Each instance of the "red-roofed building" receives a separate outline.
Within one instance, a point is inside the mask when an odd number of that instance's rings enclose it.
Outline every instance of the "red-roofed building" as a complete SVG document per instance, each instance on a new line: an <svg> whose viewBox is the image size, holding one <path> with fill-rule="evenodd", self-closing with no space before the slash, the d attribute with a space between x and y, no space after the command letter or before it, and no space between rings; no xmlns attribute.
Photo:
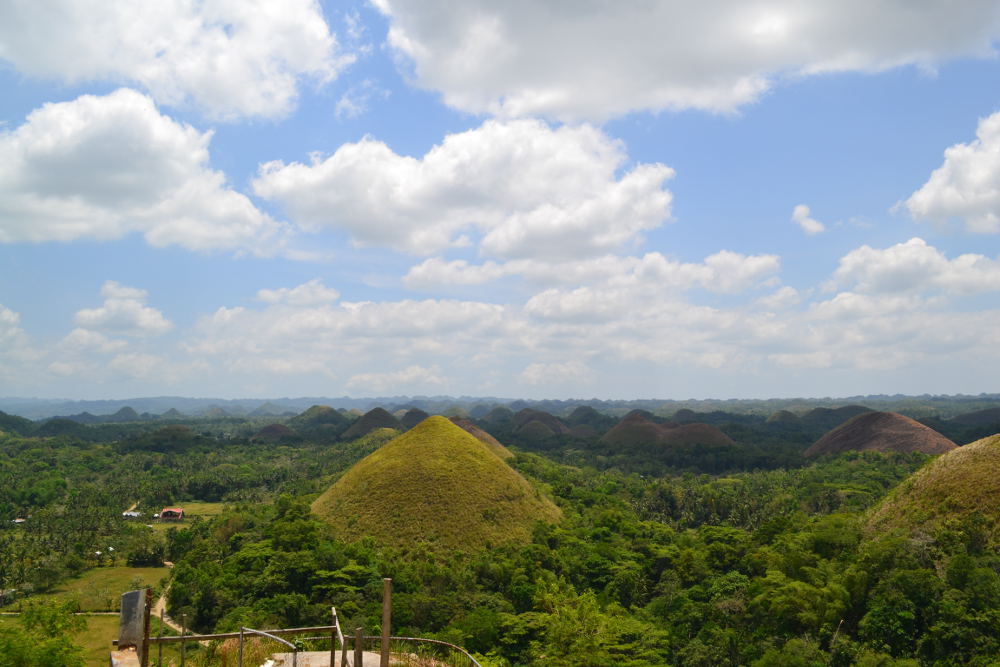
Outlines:
<svg viewBox="0 0 1000 667"><path fill-rule="evenodd" d="M184 517L184 508L176 508L170 507L168 508L163 508L160 513L159 518L162 520L182 520Z"/></svg>

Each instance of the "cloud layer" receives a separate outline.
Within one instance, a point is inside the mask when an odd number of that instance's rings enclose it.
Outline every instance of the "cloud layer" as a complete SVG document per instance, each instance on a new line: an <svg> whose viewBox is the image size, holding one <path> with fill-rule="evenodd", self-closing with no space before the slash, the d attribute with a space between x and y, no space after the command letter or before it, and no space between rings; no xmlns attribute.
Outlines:
<svg viewBox="0 0 1000 667"><path fill-rule="evenodd" d="M962 222L967 231L977 233L1000 233L1000 111L980 121L977 130L977 139L967 144L956 144L945 150L943 164L932 173L928 181L905 202L907 209L917 219L929 220L944 224L955 221Z"/></svg>
<svg viewBox="0 0 1000 667"><path fill-rule="evenodd" d="M636 239L641 232L659 227L670 215L671 194L662 187L674 172L663 164L639 164L618 176L627 159L622 145L590 126L552 128L538 120L488 121L478 128L449 136L420 159L396 154L384 143L371 139L343 145L326 158L316 154L310 164L274 162L263 164L253 186L256 195L277 202L292 220L309 230L333 229L345 232L358 244L384 246L416 254L430 254L452 247L477 243L483 255L506 258L591 256L614 250Z"/></svg>
<svg viewBox="0 0 1000 667"><path fill-rule="evenodd" d="M69 102L47 104L31 113L23 125L6 134L0 134L0 242L71 241L81 239L117 239L134 232L142 233L153 246L177 245L194 250L225 248L272 249L281 227L243 195L229 188L223 173L210 168L208 146L212 133L205 133L160 114L149 97L127 88L102 96L85 95Z"/></svg>
<svg viewBox="0 0 1000 667"><path fill-rule="evenodd" d="M321 81L329 80L352 59L340 52L315 0L207 0L200 2L173 0L151 3L135 1L105 2L98 0L57 0L53 1L4 3L0 11L0 58L9 61L25 74L71 82L99 80L137 84L149 91L161 104L201 107L212 118L231 119L248 116L276 117L286 114L296 102L298 81L303 77Z"/></svg>
<svg viewBox="0 0 1000 667"><path fill-rule="evenodd" d="M443 93L446 104L467 111L512 116L542 115L564 119L604 119L632 111L694 108L728 112L757 99L779 78L845 71L873 72L903 65L933 66L939 60L960 55L992 53L991 40L1000 34L1000 8L989 0L974 0L957 4L943 0L915 3L903 0L818 0L806 3L789 0L749 3L739 0L708 3L557 3L469 1L458 5L440 0L376 0L375 5L391 19L389 43L412 64L417 84Z"/></svg>

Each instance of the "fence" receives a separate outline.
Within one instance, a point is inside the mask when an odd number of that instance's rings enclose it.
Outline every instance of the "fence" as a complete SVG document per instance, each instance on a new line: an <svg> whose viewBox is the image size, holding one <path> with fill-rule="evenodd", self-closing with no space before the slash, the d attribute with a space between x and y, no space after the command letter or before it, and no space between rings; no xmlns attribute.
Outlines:
<svg viewBox="0 0 1000 667"><path fill-rule="evenodd" d="M383 612L383 635L363 635L362 628L357 628L353 637L351 656L335 607L331 607L333 624L329 626L264 630L242 627L239 632L200 635L188 634L182 625L180 636L163 636L161 623L161 635L156 637L149 637L149 620L150 604L149 591L133 591L122 595L122 613L119 640L114 642L120 648L129 648L126 652L112 652L111 665L147 667L151 664L151 650L155 645L157 654L156 667L162 666L162 649L165 644L180 643L180 667L184 667L187 643L226 642L237 639L237 666L244 667L244 649L249 637L266 638L290 649L291 667L298 667L298 655L311 643L329 644L329 667L338 667L337 653L339 648L339 667L363 667L366 653L371 656L370 661L378 660L381 667L388 667L390 663L408 667L482 667L464 648L444 641L422 638L389 636L391 616L391 580L386 579ZM296 635L298 640L291 642L282 637Z"/></svg>

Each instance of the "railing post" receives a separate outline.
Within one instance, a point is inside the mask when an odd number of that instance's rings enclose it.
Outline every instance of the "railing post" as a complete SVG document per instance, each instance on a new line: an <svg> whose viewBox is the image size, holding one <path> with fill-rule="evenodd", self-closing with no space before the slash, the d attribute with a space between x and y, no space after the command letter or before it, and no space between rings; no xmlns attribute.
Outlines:
<svg viewBox="0 0 1000 667"><path fill-rule="evenodd" d="M382 626L380 662L380 667L389 667L390 638L391 616L392 578L384 578Z"/></svg>
<svg viewBox="0 0 1000 667"><path fill-rule="evenodd" d="M363 631L361 627L355 629L354 650L354 663L353 667L363 667Z"/></svg>
<svg viewBox="0 0 1000 667"><path fill-rule="evenodd" d="M160 618L160 623L158 635L158 638L162 640L163 635L164 619L165 610L161 609ZM158 650L157 667L162 667L162 662L163 642L159 641L157 648Z"/></svg>
<svg viewBox="0 0 1000 667"><path fill-rule="evenodd" d="M181 615L182 622L181 625L181 646L180 667L184 667L185 663L186 653L186 642L184 638L186 633L187 623L187 614L185 613Z"/></svg>
<svg viewBox="0 0 1000 667"><path fill-rule="evenodd" d="M243 655L244 633L244 629L241 625L240 632L238 648L238 667L243 667Z"/></svg>
<svg viewBox="0 0 1000 667"><path fill-rule="evenodd" d="M341 648L341 667L347 667L347 650L346 643L342 629L339 623L339 619L335 607L331 607L333 619L333 627L331 631L331 640L330 667L336 667L336 642L339 641Z"/></svg>

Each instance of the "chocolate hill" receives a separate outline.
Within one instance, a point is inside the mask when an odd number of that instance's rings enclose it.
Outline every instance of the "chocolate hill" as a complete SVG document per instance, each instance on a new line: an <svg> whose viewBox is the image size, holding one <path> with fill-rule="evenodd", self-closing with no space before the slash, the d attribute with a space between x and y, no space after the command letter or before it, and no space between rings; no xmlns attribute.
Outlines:
<svg viewBox="0 0 1000 667"><path fill-rule="evenodd" d="M426 412L418 408L411 408L402 415L399 420L400 425L405 429L409 430L431 415Z"/></svg>
<svg viewBox="0 0 1000 667"><path fill-rule="evenodd" d="M772 414L767 418L766 423L771 424L797 424L800 422L800 418L795 414L787 410L779 410Z"/></svg>
<svg viewBox="0 0 1000 667"><path fill-rule="evenodd" d="M273 423L264 427L253 436L252 440L271 442L277 442L298 437L295 431L282 424Z"/></svg>
<svg viewBox="0 0 1000 667"><path fill-rule="evenodd" d="M376 407L363 415L348 428L342 435L343 439L348 440L352 440L363 436L379 428L383 428L402 429L401 424L396 418L382 407Z"/></svg>
<svg viewBox="0 0 1000 667"><path fill-rule="evenodd" d="M908 417L896 413L871 411L860 414L826 434L805 451L804 455L808 457L852 451L911 452L920 452L928 454L941 454L956 448L956 444L936 431Z"/></svg>
<svg viewBox="0 0 1000 667"><path fill-rule="evenodd" d="M395 438L355 465L313 503L312 511L333 527L339 537L349 540L370 536L384 544L403 546L425 543L436 549L475 549L502 543L529 541L535 521L556 522L561 516L560 510L483 443L443 416L431 416L409 431Z"/></svg>
<svg viewBox="0 0 1000 667"><path fill-rule="evenodd" d="M506 459L513 458L514 454L502 444L493 436L486 431L479 427L470 420L462 417L451 417L450 421L455 424L487 445L487 447L501 458Z"/></svg>
<svg viewBox="0 0 1000 667"><path fill-rule="evenodd" d="M729 446L736 444L732 439L716 427L708 424L698 423L679 424L672 422L661 424L652 421L645 411L637 410L631 412L603 436L600 441L605 444L627 447L645 444L684 445L698 444L702 445Z"/></svg>
<svg viewBox="0 0 1000 667"><path fill-rule="evenodd" d="M975 514L981 520L987 536L994 547L1000 543L1000 440L1000 435L994 435L948 451L916 472L889 493L885 499L871 511L867 524L867 531L873 536L897 533L931 535L939 528Z"/></svg>
<svg viewBox="0 0 1000 667"><path fill-rule="evenodd" d="M543 411L525 408L514 415L513 420L515 426L514 433L525 438L541 438L567 434L571 431L564 423L552 414Z"/></svg>
<svg viewBox="0 0 1000 667"><path fill-rule="evenodd" d="M341 412L329 406L321 405L313 405L305 411L294 417L289 421L293 426L300 427L317 427L323 425L346 426L350 420Z"/></svg>
<svg viewBox="0 0 1000 667"><path fill-rule="evenodd" d="M492 423L506 423L511 421L515 414L509 409L502 406L498 406L489 411L482 419L487 422Z"/></svg>

